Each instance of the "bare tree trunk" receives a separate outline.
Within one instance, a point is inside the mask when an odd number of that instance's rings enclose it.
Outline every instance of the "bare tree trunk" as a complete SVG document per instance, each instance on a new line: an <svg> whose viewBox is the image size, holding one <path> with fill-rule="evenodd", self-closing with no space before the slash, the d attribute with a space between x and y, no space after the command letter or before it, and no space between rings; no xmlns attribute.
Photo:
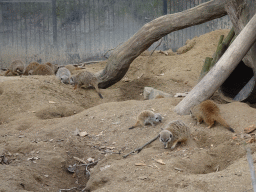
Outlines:
<svg viewBox="0 0 256 192"><path fill-rule="evenodd" d="M146 24L134 35L127 41L120 46L115 49L109 58L105 69L101 71L96 74L99 81L99 88L106 88L112 85L121 80L128 70L130 65L134 59L140 55L144 51L150 47L153 43L157 41L164 36L172 32L203 23L214 19L219 18L227 14L224 7L227 0L214 0L201 4L193 8L178 13L166 15L158 18Z"/></svg>
<svg viewBox="0 0 256 192"><path fill-rule="evenodd" d="M242 31L245 26L253 16L255 12L255 4L254 7L248 4L251 2L249 2L250 0L230 0L225 6L225 8L230 19L233 25L235 32L236 36L237 35ZM252 48L246 55L243 59L243 62L249 67L256 69L256 52L252 52L253 49L256 49L256 43Z"/></svg>
<svg viewBox="0 0 256 192"><path fill-rule="evenodd" d="M175 108L176 112L181 115L189 114L190 108L209 98L219 87L223 83L236 67L237 65L243 58L249 50L256 40L256 13L246 26L245 26L241 32L229 47L220 59L215 65L208 73L189 93Z"/></svg>

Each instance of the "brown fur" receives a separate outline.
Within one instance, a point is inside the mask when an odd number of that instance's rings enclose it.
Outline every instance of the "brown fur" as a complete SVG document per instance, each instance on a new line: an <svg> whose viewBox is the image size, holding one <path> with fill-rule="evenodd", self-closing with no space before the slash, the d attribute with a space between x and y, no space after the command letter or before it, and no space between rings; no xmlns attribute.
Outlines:
<svg viewBox="0 0 256 192"><path fill-rule="evenodd" d="M171 149L174 149L176 145L180 142L186 142L190 137L190 128L183 123L183 122L179 120L169 122L165 127L164 130L161 131L159 135L160 135L160 141L164 143L166 145L165 148L168 148L169 143L171 143Z"/></svg>
<svg viewBox="0 0 256 192"><path fill-rule="evenodd" d="M32 69L32 71L36 69L39 65L39 63L37 62L31 62L26 68L24 74L22 75L29 75L29 73Z"/></svg>
<svg viewBox="0 0 256 192"><path fill-rule="evenodd" d="M198 105L194 106L191 110L191 115L196 118L199 123L205 122L208 126L208 128L211 128L214 124L215 120L216 121L232 132L235 132L221 116L219 107L211 100L207 100L202 102Z"/></svg>
<svg viewBox="0 0 256 192"><path fill-rule="evenodd" d="M25 66L23 62L20 60L14 60L11 64L7 71L6 71L4 75L6 76L10 73L15 76L18 75L22 75L24 71Z"/></svg>
<svg viewBox="0 0 256 192"><path fill-rule="evenodd" d="M53 64L49 62L46 62L48 63L44 63L49 66L53 69L54 74L56 74L58 70L59 66L58 68L58 64Z"/></svg>
<svg viewBox="0 0 256 192"><path fill-rule="evenodd" d="M54 75L54 73L53 69L49 66L45 64L41 64L34 70L33 70L31 74L34 75Z"/></svg>
<svg viewBox="0 0 256 192"><path fill-rule="evenodd" d="M96 76L92 73L87 71L84 71L70 77L70 84L73 85L74 85L74 89L80 88L81 86L88 87L94 87L99 96L103 99L103 98L99 90L98 85L98 80Z"/></svg>
<svg viewBox="0 0 256 192"><path fill-rule="evenodd" d="M154 126L154 123L158 123L158 120L160 123L162 119L160 115L161 114L155 114L154 112L147 110L143 111L137 116L137 119L136 124L129 128L130 129L132 129L139 126L145 126L147 124L152 124L150 125Z"/></svg>

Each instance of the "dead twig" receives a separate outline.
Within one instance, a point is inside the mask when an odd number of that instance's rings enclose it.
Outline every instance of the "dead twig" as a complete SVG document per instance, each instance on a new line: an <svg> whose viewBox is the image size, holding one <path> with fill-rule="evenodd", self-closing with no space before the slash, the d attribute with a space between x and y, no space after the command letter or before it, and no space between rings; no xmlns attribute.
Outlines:
<svg viewBox="0 0 256 192"><path fill-rule="evenodd" d="M66 189L60 189L59 192L66 191L70 191L74 189L77 189L77 187L72 187L74 188Z"/></svg>
<svg viewBox="0 0 256 192"><path fill-rule="evenodd" d="M152 56L152 55L156 49L160 46L163 40L163 39L162 37L159 43L154 49L151 53L150 56Z"/></svg>
<svg viewBox="0 0 256 192"><path fill-rule="evenodd" d="M247 154L247 158L248 162L251 175L252 184L253 188L253 191L256 192L256 181L254 168L253 161L251 154L251 150L250 148L246 148Z"/></svg>
<svg viewBox="0 0 256 192"><path fill-rule="evenodd" d="M87 164L87 162L77 157L73 157L74 159L82 163Z"/></svg>
<svg viewBox="0 0 256 192"><path fill-rule="evenodd" d="M123 156L123 158L125 158L131 154L137 152L139 153L144 147L150 144L154 141L159 137L159 133L157 136L142 146L138 148L133 151L132 151L129 153Z"/></svg>

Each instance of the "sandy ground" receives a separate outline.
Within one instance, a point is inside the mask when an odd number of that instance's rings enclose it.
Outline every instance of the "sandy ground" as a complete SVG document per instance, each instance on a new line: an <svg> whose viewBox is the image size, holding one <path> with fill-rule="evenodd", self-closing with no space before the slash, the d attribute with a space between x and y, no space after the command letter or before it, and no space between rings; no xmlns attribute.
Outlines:
<svg viewBox="0 0 256 192"><path fill-rule="evenodd" d="M228 30L217 30L194 39L192 49L187 52L180 54L173 53L169 56L159 53L154 53L152 57L145 53L138 57L131 65L129 70L123 79L111 87L101 91L104 99L100 99L94 89L82 89L74 91L71 86L62 84L53 76L4 77L0 77L0 192L27 191L35 191L39 192L52 191L82 191L108 191L115 192L132 191L136 192L143 191L193 191L197 192L206 191L222 191L231 192L252 191L250 175L246 154L245 147L250 147L253 153L256 149L255 143L245 143L250 139L250 135L244 134L244 128L256 123L256 110L245 103L235 102L229 103L223 102L217 95L214 99L218 104L222 115L237 133L232 133L217 123L212 129L207 129L204 123L199 125L189 116L179 116L172 110L183 98L165 98L153 100L143 100L143 87L148 86L173 94L190 91L196 85L205 57L213 55L220 35L227 35ZM168 121L180 119L191 128L191 140L186 144L181 144L175 150L165 149L158 139L139 153L132 154L125 159L121 157L155 137ZM163 122L154 127L150 126L140 127L131 130L127 129L135 123L137 114L144 109L152 110L163 115ZM94 72L104 68L105 62L89 65L87 69ZM89 162L87 158L92 158L97 163L86 166ZM86 131L87 136L77 136L78 130L82 133ZM83 159L84 164L73 157ZM252 159L256 159L254 152Z"/></svg>

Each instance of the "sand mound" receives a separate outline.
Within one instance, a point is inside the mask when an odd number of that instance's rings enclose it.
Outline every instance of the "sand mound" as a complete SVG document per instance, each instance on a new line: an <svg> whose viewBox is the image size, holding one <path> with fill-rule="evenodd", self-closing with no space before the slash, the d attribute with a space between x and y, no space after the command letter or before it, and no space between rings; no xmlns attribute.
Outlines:
<svg viewBox="0 0 256 192"><path fill-rule="evenodd" d="M61 106L53 107L53 106L42 109L37 112L36 111L36 116L41 119L47 119L58 118L71 116L80 112L85 108L83 108L78 106L72 105L64 105L66 106Z"/></svg>
<svg viewBox="0 0 256 192"><path fill-rule="evenodd" d="M100 99L94 89L80 89L75 91L71 85L65 85L61 83L53 76L0 77L0 160L2 172L0 176L0 187L2 191L58 191L62 189L73 189L71 191L82 191L85 187L92 191L198 191L247 191L252 189L249 170L245 154L244 146L249 146L254 153L256 146L250 135L244 134L244 128L256 123L255 117L256 110L245 103L225 103L215 94L213 98L218 103L222 115L236 132L232 133L219 124L210 129L204 123L199 125L189 116L179 116L172 110L183 98L163 98L155 100L143 100L143 87L148 86L167 92L172 95L190 91L197 82L205 57L212 56L216 48L220 35L227 35L228 30L219 30L201 36L190 41L180 54L174 53L170 50L168 55L156 52L151 56L146 52L134 60L124 78L110 88L100 91L105 99ZM125 159L121 157L154 138L168 122L177 119L184 121L191 129L191 141L184 145L180 145L174 150L164 149L159 140L152 143L139 153L132 154ZM162 114L163 122L154 127L150 126L141 127L131 130L127 129L135 123L137 114L143 110L151 110ZM97 72L105 67L106 61L101 63L85 66L86 70ZM92 159L97 163L84 165L90 163L88 159ZM78 131L87 134L79 136Z"/></svg>

